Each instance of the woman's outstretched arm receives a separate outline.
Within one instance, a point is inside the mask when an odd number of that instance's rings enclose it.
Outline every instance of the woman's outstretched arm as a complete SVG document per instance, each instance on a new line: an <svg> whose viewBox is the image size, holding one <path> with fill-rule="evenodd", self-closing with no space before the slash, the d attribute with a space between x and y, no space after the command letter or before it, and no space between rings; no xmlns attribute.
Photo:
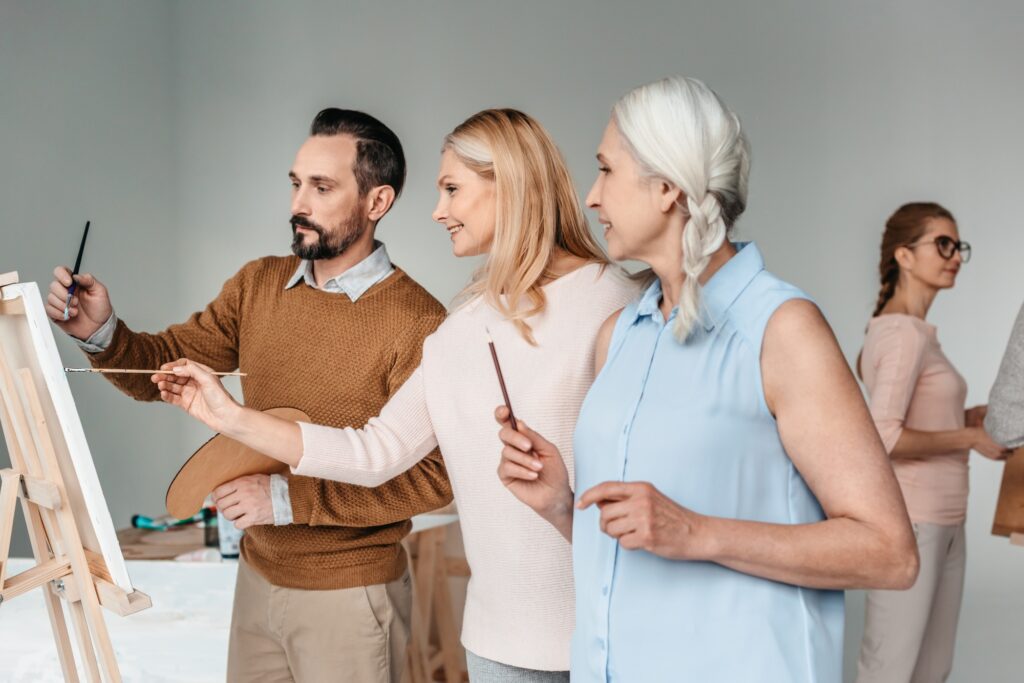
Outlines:
<svg viewBox="0 0 1024 683"><path fill-rule="evenodd" d="M290 466L295 474L367 486L378 486L411 468L437 446L427 409L421 370L417 369L389 400L378 417L372 418L362 429L329 427L288 421L239 405L206 366L183 359L162 367L166 372L152 376L161 391L161 399L179 407L217 431Z"/></svg>

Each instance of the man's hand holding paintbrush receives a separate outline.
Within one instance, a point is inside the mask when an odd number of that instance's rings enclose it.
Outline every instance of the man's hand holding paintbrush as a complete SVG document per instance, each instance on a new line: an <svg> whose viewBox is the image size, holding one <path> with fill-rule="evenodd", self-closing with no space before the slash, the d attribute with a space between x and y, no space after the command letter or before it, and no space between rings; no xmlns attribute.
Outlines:
<svg viewBox="0 0 1024 683"><path fill-rule="evenodd" d="M51 284L46 303L47 314L63 331L84 341L94 334L111 316L112 310L106 288L87 273L79 275L91 222L87 220L80 243L74 267L71 271L62 266L55 269L54 274L55 279Z"/></svg>
<svg viewBox="0 0 1024 683"><path fill-rule="evenodd" d="M97 331L109 319L113 312L107 288L89 273L82 273L74 276L66 266L59 266L54 271L54 279L50 285L45 307L48 317L64 332L78 339L85 341ZM73 282L77 283L69 303L67 293ZM63 314L67 306L68 315L66 319Z"/></svg>

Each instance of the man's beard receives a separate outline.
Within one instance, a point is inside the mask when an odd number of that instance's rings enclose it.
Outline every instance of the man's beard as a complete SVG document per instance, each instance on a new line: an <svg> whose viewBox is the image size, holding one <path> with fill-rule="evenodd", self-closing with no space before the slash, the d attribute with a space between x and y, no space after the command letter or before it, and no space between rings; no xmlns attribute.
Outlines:
<svg viewBox="0 0 1024 683"><path fill-rule="evenodd" d="M330 259L342 254L364 235L366 227L358 208L334 230L328 230L307 218L293 215L290 221L293 233L292 252L303 260L315 260ZM301 226L315 232L319 236L315 242L308 244L304 241L304 236L297 231L297 226Z"/></svg>

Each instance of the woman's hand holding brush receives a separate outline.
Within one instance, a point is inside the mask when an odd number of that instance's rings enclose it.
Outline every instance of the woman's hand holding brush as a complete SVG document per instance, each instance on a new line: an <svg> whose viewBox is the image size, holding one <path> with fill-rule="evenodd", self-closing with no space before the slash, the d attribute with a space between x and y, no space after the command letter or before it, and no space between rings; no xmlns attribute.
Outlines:
<svg viewBox="0 0 1024 683"><path fill-rule="evenodd" d="M552 444L527 426L520 418L517 422L518 430L512 427L509 409L503 405L496 408L495 417L500 426L499 437L504 444L498 469L498 475L504 485L522 502L533 509L556 528L567 540L571 539L574 500L565 463L558 449Z"/></svg>

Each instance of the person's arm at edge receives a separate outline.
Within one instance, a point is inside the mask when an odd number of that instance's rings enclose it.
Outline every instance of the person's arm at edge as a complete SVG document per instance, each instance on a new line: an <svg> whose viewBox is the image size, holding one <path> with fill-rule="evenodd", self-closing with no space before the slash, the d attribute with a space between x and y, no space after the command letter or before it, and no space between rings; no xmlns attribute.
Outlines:
<svg viewBox="0 0 1024 683"><path fill-rule="evenodd" d="M984 424L985 428L994 440L1010 448L1024 447L1024 305L1018 314L995 381L990 393L987 413Z"/></svg>

